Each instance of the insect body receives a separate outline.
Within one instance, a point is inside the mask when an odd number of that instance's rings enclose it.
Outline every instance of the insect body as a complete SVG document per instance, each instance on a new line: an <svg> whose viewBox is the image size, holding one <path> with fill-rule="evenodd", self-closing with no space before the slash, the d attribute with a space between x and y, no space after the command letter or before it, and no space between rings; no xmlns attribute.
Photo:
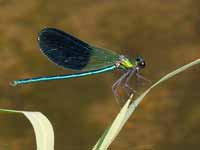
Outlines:
<svg viewBox="0 0 200 150"><path fill-rule="evenodd" d="M138 73L140 69L145 68L145 61L141 56L137 56L134 60L129 59L123 55L119 55L116 53L110 50L96 47L85 42L69 34L57 29L53 28L45 28L39 33L38 40L39 46L41 50L48 58L51 61L59 66L69 69L76 70L80 71L77 73L67 74L63 75L51 76L40 77L24 79L16 80L11 82L12 85L26 84L36 82L55 80L74 78L82 77L89 75L98 74L118 69L122 69L125 73L114 83L112 88L115 96L117 97L116 89L124 80L124 87L131 92L134 92L130 86L129 88L128 82L133 75Z"/></svg>

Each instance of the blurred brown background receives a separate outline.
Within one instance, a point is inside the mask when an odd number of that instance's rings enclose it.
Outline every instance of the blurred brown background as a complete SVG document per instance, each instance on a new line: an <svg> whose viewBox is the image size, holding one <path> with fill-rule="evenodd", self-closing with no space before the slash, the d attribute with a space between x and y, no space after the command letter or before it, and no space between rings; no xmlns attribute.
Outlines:
<svg viewBox="0 0 200 150"><path fill-rule="evenodd" d="M84 150L91 149L105 129L112 121L119 110L111 91L111 86L121 74L120 72L109 73L77 79L47 82L16 87L10 87L8 83L14 79L39 76L44 75L51 75L67 73L72 71L60 68L48 61L46 57L42 55L38 48L37 39L37 35L40 30L46 26L59 28L76 36L88 42L101 47L109 48L121 54L125 54L133 57L137 54L141 55L146 59L147 67L141 72L144 76L154 82L167 73L200 57L200 4L199 0L127 0L123 1L111 0L107 1L103 0L30 0L0 0L0 65L1 69L0 74L0 108L4 108L34 111L41 111L47 116L52 123L54 127L56 139L55 144L55 150ZM163 150L189 150L198 150L200 147L200 75L200 69L198 65L171 79L153 90L145 99L110 148L112 150L136 150L140 149ZM0 114L0 150L35 150L35 139L31 125L24 117Z"/></svg>

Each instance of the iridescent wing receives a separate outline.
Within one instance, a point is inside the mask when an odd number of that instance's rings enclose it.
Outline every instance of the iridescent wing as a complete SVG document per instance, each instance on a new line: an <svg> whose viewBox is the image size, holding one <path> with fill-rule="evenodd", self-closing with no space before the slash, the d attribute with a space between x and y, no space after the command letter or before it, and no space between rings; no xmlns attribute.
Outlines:
<svg viewBox="0 0 200 150"><path fill-rule="evenodd" d="M56 64L65 68L67 68L75 70L91 70L100 68L115 64L115 63L118 59L118 54L117 54L112 51L106 49L98 48L88 44L88 43L84 42L73 36L60 30L53 28L45 28L40 32L38 37L39 45L39 46L41 50L50 60Z"/></svg>

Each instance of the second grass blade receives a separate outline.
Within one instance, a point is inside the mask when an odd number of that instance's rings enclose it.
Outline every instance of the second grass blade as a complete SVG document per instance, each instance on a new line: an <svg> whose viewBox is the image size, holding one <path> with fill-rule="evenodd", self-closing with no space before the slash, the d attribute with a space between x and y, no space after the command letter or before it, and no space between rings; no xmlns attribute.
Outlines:
<svg viewBox="0 0 200 150"><path fill-rule="evenodd" d="M130 117L137 107L141 102L145 96L149 93L151 89L163 82L170 78L187 69L195 65L200 64L200 59L198 59L184 66L177 69L178 70L173 71L170 73L161 78L160 80L155 83L141 95L135 100L130 104L131 100L131 98L127 101L122 109L114 121L109 129L105 131L103 135L98 141L93 150L106 150L116 137L118 135L122 128Z"/></svg>

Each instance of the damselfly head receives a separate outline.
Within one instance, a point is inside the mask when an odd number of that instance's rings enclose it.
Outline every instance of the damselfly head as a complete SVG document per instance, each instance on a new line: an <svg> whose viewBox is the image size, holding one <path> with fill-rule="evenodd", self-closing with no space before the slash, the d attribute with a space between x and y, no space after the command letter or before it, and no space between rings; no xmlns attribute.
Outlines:
<svg viewBox="0 0 200 150"><path fill-rule="evenodd" d="M145 67L145 65L146 65L144 60L142 56L137 56L135 59L137 66L137 68L138 66L140 70L141 69Z"/></svg>

